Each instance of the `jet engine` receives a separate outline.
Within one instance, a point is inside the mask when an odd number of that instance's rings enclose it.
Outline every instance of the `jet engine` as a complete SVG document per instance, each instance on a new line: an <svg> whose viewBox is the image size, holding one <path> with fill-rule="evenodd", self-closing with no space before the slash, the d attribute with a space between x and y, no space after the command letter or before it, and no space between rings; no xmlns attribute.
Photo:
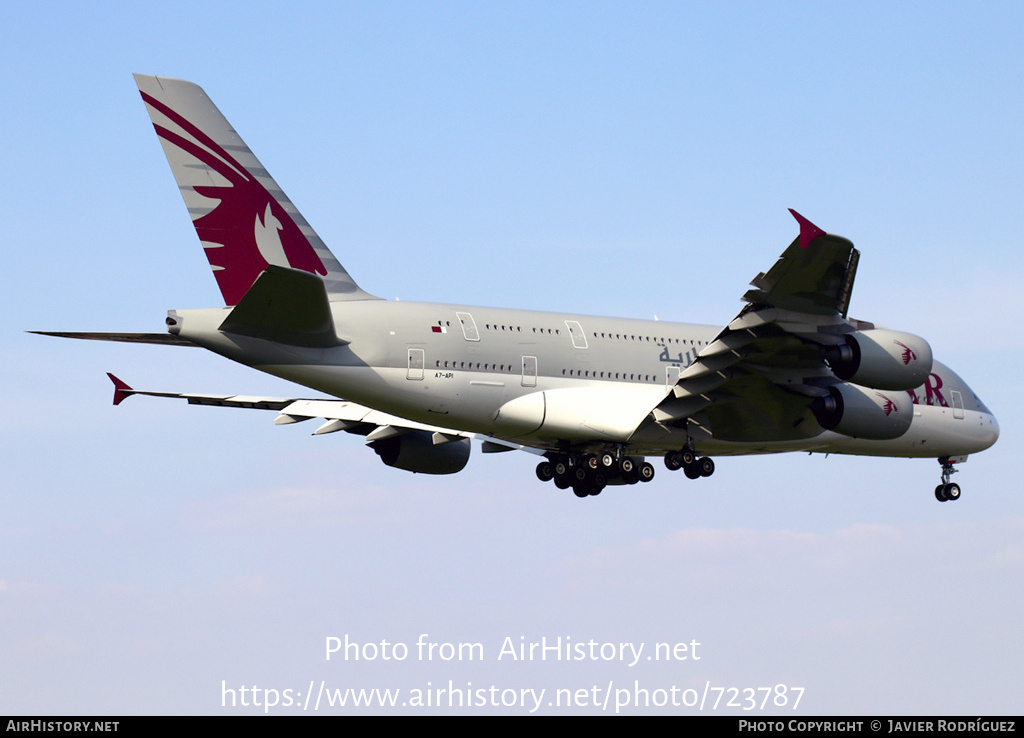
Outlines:
<svg viewBox="0 0 1024 738"><path fill-rule="evenodd" d="M844 343L826 349L826 359L833 373L840 379L865 387L888 390L910 390L922 385L931 371L933 358L930 345L922 338L912 334L881 329L871 329L848 334Z"/></svg>
<svg viewBox="0 0 1024 738"><path fill-rule="evenodd" d="M470 439L466 438L440 444L433 443L433 434L427 431L414 430L404 434L372 442L369 444L386 465L415 473L438 474L450 474L460 472L466 465L470 456L471 446Z"/></svg>
<svg viewBox="0 0 1024 738"><path fill-rule="evenodd" d="M811 408L820 425L826 429L852 437L875 440L890 440L902 436L910 427L913 417L913 404L907 392L885 392L850 384L837 384L830 388L829 395L817 398L811 403Z"/></svg>

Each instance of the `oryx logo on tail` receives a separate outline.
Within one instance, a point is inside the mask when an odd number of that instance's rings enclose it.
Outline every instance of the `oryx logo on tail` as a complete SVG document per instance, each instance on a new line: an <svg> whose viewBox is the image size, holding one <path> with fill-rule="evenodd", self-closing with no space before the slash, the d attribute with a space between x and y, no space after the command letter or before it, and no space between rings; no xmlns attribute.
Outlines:
<svg viewBox="0 0 1024 738"><path fill-rule="evenodd" d="M216 202L212 209L197 213L197 208L191 207L194 226L203 245L226 304L233 306L239 301L269 264L299 269L323 276L327 276L327 269L309 241L280 203L246 166L192 122L153 96L140 91L145 102L170 123L170 127L154 119L154 127L160 139L201 164L185 162L174 172L180 188L190 188L197 194ZM227 180L226 184L199 184L198 180L182 181L195 176L196 170L204 168L207 174L206 181L216 182L215 174Z"/></svg>

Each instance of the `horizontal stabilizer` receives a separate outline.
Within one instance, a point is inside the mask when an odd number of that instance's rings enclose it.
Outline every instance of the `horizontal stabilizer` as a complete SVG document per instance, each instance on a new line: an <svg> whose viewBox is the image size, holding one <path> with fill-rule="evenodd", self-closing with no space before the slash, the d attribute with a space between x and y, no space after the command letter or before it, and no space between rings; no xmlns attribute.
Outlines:
<svg viewBox="0 0 1024 738"><path fill-rule="evenodd" d="M296 346L323 348L343 345L348 342L337 337L326 290L323 281L317 276L304 271L271 265L261 275L252 287L241 299L221 325L219 330Z"/></svg>
<svg viewBox="0 0 1024 738"><path fill-rule="evenodd" d="M100 332L61 332L27 331L34 334L68 338L120 342L156 344L193 347L197 345L189 341L170 334L158 333L122 333Z"/></svg>

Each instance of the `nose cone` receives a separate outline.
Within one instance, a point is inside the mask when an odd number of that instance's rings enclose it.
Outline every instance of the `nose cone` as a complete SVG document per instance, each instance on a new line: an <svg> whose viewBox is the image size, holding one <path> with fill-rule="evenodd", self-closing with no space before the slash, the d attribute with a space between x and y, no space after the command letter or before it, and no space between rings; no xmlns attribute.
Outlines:
<svg viewBox="0 0 1024 738"><path fill-rule="evenodd" d="M980 450L986 449L995 444L999 437L1000 433L999 426L994 414L990 412L983 414L982 429L982 443L985 443Z"/></svg>
<svg viewBox="0 0 1024 738"><path fill-rule="evenodd" d="M946 431L952 435L945 436L952 455L974 453L989 449L999 439L999 426L994 414L967 383L947 366L935 360L932 373L924 386L915 392L928 405L935 405L952 410L952 423L944 424Z"/></svg>
<svg viewBox="0 0 1024 738"><path fill-rule="evenodd" d="M965 397L968 408L976 411L977 425L972 424L970 431L970 440L977 445L973 452L978 452L989 448L996 443L1000 434L999 424L993 412L982 402L978 396L967 388L965 388ZM972 417L969 412L968 417Z"/></svg>
<svg viewBox="0 0 1024 738"><path fill-rule="evenodd" d="M968 413L966 419L957 421L955 426L958 439L956 445L963 450L958 453L978 453L987 449L994 445L998 439L1000 432L998 423L994 415L989 411Z"/></svg>

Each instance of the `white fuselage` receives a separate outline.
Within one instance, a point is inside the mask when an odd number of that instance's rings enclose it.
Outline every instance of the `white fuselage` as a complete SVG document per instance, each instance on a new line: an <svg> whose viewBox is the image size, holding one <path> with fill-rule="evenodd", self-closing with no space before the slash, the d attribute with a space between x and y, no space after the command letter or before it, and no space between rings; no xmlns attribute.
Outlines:
<svg viewBox="0 0 1024 738"><path fill-rule="evenodd" d="M219 328L230 308L176 311L178 335L233 360L317 390L414 421L554 449L571 442L583 445L625 444L637 455L660 455L683 446L690 436L702 454L732 455L800 450L902 457L935 457L976 452L992 446L999 434L995 417L957 375L937 361L926 383L911 393L914 416L910 429L896 440L872 441L817 429L803 437L782 441L728 441L701 433L699 426L665 427L649 424L644 432L631 433L671 391L680 373L721 330L713 326L439 304L368 300L331 303L335 326L345 345L329 348L295 347L221 332Z"/></svg>

